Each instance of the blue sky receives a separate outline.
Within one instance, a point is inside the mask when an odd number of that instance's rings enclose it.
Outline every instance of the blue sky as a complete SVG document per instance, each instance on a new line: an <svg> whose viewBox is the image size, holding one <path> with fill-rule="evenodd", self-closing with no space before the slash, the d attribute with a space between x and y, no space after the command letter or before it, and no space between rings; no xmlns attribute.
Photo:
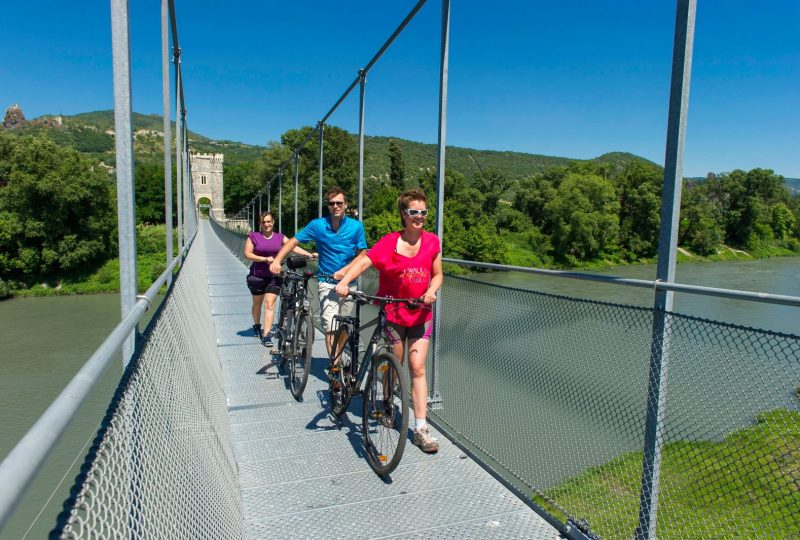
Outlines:
<svg viewBox="0 0 800 540"><path fill-rule="evenodd" d="M671 0L508 1L495 3L454 0L452 6L447 144L456 146L589 158L611 151L627 151L663 164L675 5ZM206 136L263 145L288 129L313 124L324 115L414 5L413 0L306 0L302 2L221 2L176 0L190 128ZM800 178L800 41L796 37L800 3L793 0L698 0L698 6L684 172L688 176L765 166L789 177ZM29 118L48 113L74 114L113 107L109 2L11 1L4 3L4 28L0 35L0 107L18 103ZM368 76L365 126L368 135L395 136L428 143L436 143L440 1L430 0ZM131 1L131 43L134 111L161 114L160 1ZM358 95L355 91L329 122L356 132Z"/></svg>

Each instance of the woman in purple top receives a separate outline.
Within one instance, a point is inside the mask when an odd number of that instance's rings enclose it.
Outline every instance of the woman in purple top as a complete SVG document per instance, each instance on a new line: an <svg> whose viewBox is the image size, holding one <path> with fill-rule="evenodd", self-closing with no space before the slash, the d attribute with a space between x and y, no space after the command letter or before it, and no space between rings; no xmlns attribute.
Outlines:
<svg viewBox="0 0 800 540"><path fill-rule="evenodd" d="M272 340L271 328L273 323L275 302L280 291L281 278L270 273L269 266L280 249L287 242L287 238L280 233L274 231L274 215L269 211L260 213L260 231L249 232L245 245L245 257L253 262L247 277L247 285L252 295L252 310L254 335L268 343ZM266 305L263 328L267 329L267 335L263 336L261 321L262 306L266 300ZM313 258L313 254L297 246L293 252Z"/></svg>

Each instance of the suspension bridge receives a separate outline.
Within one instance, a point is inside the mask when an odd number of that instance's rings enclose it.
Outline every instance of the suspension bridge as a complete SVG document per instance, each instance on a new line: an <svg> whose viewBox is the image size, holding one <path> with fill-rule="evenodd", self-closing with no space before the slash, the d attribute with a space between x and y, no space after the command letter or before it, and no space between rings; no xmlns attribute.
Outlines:
<svg viewBox="0 0 800 540"><path fill-rule="evenodd" d="M242 259L244 236L233 221L199 219L192 184L175 6L163 1L165 215L172 216L170 109L175 102L179 253L167 252L167 269L144 294L137 294L132 169L131 124L126 1L112 0L122 305L122 321L0 466L0 525L5 521L106 366L122 351L125 371L61 513L53 518L53 537L258 538L687 538L791 538L800 536L799 424L800 336L696 318L672 311L673 294L695 294L800 307L798 297L679 284L674 279L677 223L695 5L694 0L678 0L657 278L641 280L449 260L450 264L501 271L509 270L652 289L653 308L635 307L491 285L472 278L448 275L435 308L434 345L429 361L431 421L443 446L433 457L409 447L391 478L378 478L364 460L357 417L334 422L327 410L324 344L315 341L311 377L302 403L291 398L284 376L270 365L271 353L250 334L250 305ZM358 216L362 219L364 83L368 71L426 2L421 0L264 189L239 214L251 226L256 207L293 162L296 182L300 150L315 133L322 139L327 118L355 88L361 87ZM447 70L450 3L442 0L437 193L444 194ZM158 312L140 334L137 323L148 308ZM683 500L688 482L700 489L701 499ZM175 94L170 93L170 59L174 65ZM731 496L741 512L725 513ZM166 285L166 298L156 306L155 296ZM437 197L437 216L443 216L443 197ZM297 230L298 202L295 188L294 213ZM476 317L475 305L491 316ZM323 159L320 155L320 215ZM709 391L722 386L736 392Z"/></svg>

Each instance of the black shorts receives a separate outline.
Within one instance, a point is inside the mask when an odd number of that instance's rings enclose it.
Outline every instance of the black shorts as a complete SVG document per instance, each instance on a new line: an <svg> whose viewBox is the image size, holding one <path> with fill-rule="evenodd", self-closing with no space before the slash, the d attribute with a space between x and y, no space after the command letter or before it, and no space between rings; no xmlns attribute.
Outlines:
<svg viewBox="0 0 800 540"><path fill-rule="evenodd" d="M282 279L277 276L261 277L253 275L248 275L246 279L248 288L253 296L262 295L267 293L276 294L276 295L280 293Z"/></svg>

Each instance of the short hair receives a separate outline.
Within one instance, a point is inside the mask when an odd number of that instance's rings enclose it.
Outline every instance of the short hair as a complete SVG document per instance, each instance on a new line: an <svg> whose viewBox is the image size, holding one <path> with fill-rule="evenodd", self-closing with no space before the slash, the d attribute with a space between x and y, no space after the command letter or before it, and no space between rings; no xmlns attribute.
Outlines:
<svg viewBox="0 0 800 540"><path fill-rule="evenodd" d="M325 194L325 200L328 201L332 198L340 194L344 197L344 201L347 205L347 196L344 190L337 186L332 186Z"/></svg>
<svg viewBox="0 0 800 540"><path fill-rule="evenodd" d="M398 209L401 219L401 227L404 226L403 216L406 209L408 209L412 201L423 201L427 206L427 198L422 189L414 188L403 193L398 197L397 204Z"/></svg>

